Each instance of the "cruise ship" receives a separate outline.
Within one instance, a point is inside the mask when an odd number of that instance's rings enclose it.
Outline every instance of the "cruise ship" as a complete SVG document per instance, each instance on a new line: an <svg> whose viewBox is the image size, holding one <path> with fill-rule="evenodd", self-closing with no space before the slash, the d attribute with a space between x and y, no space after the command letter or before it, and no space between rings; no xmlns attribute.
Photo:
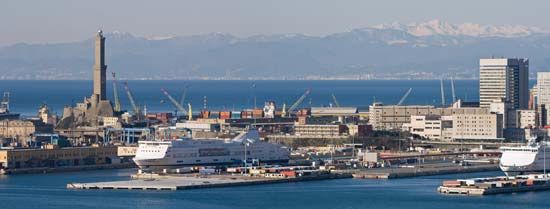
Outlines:
<svg viewBox="0 0 550 209"><path fill-rule="evenodd" d="M546 169L550 169L550 143L546 142L536 142L534 138L529 140L528 144L524 146L514 147L501 147L502 155L500 161L500 168L506 175L510 176L528 174L538 173L542 173L546 171Z"/></svg>
<svg viewBox="0 0 550 209"><path fill-rule="evenodd" d="M253 160L257 160L261 163L275 163L273 162L288 163L290 152L288 148L283 146L262 141L259 140L259 135L257 131L251 130L232 139L193 139L185 138L165 141L161 140L149 141L139 141L136 156L132 159L141 170L150 171L174 168L179 168L196 166L242 164L245 158L247 163Z"/></svg>

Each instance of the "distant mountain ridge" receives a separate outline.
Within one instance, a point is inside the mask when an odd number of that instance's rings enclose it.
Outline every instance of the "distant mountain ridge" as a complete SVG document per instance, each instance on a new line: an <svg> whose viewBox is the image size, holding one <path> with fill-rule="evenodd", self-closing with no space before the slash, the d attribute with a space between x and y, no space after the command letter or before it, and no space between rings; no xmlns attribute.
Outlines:
<svg viewBox="0 0 550 209"><path fill-rule="evenodd" d="M477 78L478 59L484 57L497 56L530 58L531 72L550 69L550 33L541 28L522 26L487 26L471 23L455 24L434 20L424 23L402 24L396 23L374 26L323 36L311 36L300 34L257 35L243 38L224 33L213 33L200 35L180 36L137 37L129 33L117 32L106 33L107 60L108 70L117 72L121 79L432 79L444 76L453 76L459 78ZM0 79L90 79L93 62L93 35L81 42L50 44L16 44L0 48Z"/></svg>
<svg viewBox="0 0 550 209"><path fill-rule="evenodd" d="M405 31L414 36L426 36L439 35L458 36L463 35L463 36L486 37L519 37L528 36L534 34L548 34L550 31L542 29L538 27L532 27L517 25L507 25L499 26L483 25L472 23L453 24L436 19L426 22L420 23L402 24L397 22L389 24L383 24L370 27L377 29L392 29Z"/></svg>

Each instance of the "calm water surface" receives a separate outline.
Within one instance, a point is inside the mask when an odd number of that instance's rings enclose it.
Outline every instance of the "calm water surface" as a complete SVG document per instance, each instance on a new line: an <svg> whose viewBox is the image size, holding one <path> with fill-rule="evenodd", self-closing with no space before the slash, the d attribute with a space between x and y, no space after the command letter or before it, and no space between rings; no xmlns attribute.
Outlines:
<svg viewBox="0 0 550 209"><path fill-rule="evenodd" d="M289 208L340 208L344 209L363 208L382 208L393 209L416 208L420 209L435 208L448 208L452 209L479 208L486 209L519 208L550 208L550 191L495 195L491 196L475 197L442 195L436 192L436 188L443 180L460 178L502 175L498 172L439 176L389 180L367 180L347 179L251 186L180 191L136 191L120 190L116 191L102 190L66 190L65 185L71 182L85 182L119 180L129 179L129 175L136 170L126 169L67 173L6 176L0 178L0 208L45 208L68 209L107 208L128 209L141 208L145 209L154 208L168 209L183 208L195 209L212 208L272 208L276 209Z"/></svg>
<svg viewBox="0 0 550 209"><path fill-rule="evenodd" d="M203 107L203 97L207 96L207 108L217 110L237 110L254 107L254 97L256 97L256 105L261 108L266 100L275 100L280 107L283 103L287 103L287 109L307 89L312 89L311 93L301 106L327 106L332 102L332 93L336 96L342 106L355 106L364 108L376 101L383 102L387 104L395 104L409 88L414 88L404 104L418 104L441 105L440 81L370 81L128 81L137 103L142 106L146 105L149 111L171 111L175 109L161 92L160 88L165 88L179 101L185 86L188 86L188 92L185 103L190 102L197 111ZM61 115L64 106L77 102L81 102L84 97L91 95L92 81L0 81L0 91L11 91L11 111L22 113L26 115L35 115L40 104L45 103ZM457 97L471 101L478 101L478 81L474 80L455 81ZM130 109L129 101L122 87L122 82L119 82L119 94L123 108ZM446 103L450 103L452 99L451 94L450 81L445 81ZM107 88L108 97L112 100L113 91L111 83L108 83Z"/></svg>

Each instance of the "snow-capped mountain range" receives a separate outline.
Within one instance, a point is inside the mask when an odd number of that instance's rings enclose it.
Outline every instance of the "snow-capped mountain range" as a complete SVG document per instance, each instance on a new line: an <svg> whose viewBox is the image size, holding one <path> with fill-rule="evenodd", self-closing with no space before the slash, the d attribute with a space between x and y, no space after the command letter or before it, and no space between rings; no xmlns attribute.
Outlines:
<svg viewBox="0 0 550 209"><path fill-rule="evenodd" d="M473 77L477 76L479 58L495 56L502 57L525 57L530 59L531 72L550 69L550 33L546 29L523 26L494 26L469 23L453 24L437 20L422 23L402 24L398 23L386 24L356 29L324 36L314 36L299 34L258 35L247 37L238 37L225 33L215 33L187 36L168 35L145 37L138 37L126 32L106 32L107 62L110 71L115 71L121 78L134 79L179 79L208 77L225 78L298 78L312 76L329 78L343 76L354 77L358 75L377 78L380 74L395 73L403 76L412 75L416 72L429 73L436 75L460 75L466 77ZM93 34L85 40L72 43L48 44L16 44L0 48L0 79L75 79L90 78L93 61ZM418 78L418 76L402 77L403 78Z"/></svg>
<svg viewBox="0 0 550 209"><path fill-rule="evenodd" d="M427 22L404 24L396 22L389 24L384 24L372 26L371 28L384 30L385 29L401 30L415 36L431 36L435 35L458 36L490 37L520 37L540 33L548 34L550 31L542 29L538 27L532 27L517 25L505 25L499 26L483 25L472 23L453 24L435 19Z"/></svg>

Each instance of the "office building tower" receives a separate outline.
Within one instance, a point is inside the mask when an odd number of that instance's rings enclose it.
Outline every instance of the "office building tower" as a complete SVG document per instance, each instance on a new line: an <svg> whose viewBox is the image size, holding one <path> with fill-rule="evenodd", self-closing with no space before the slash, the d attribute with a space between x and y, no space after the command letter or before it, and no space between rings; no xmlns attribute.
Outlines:
<svg viewBox="0 0 550 209"><path fill-rule="evenodd" d="M513 109L527 109L529 100L528 78L529 60L521 58L493 58L489 59L480 59L480 107L484 107L488 108L492 102L505 100L510 103Z"/></svg>

